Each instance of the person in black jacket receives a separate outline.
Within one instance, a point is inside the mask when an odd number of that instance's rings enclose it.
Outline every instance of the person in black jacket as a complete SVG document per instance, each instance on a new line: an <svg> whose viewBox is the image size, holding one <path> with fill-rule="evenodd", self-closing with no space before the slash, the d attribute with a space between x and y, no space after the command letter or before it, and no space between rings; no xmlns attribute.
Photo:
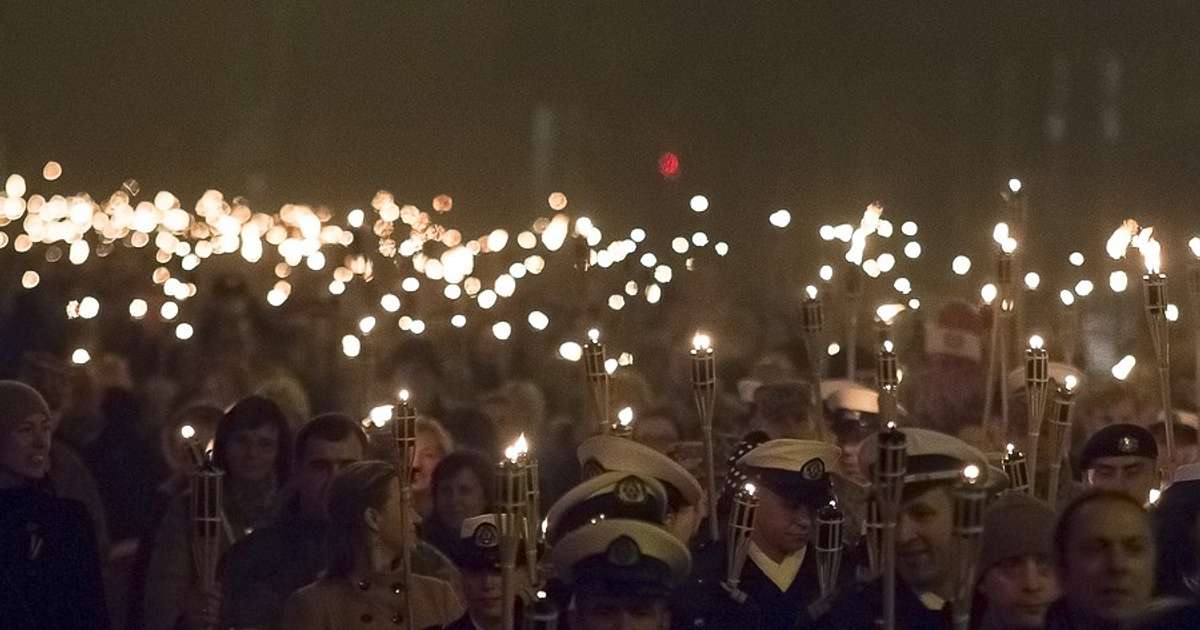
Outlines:
<svg viewBox="0 0 1200 630"><path fill-rule="evenodd" d="M15 381L0 381L0 620L8 630L38 630L107 629L109 625L94 530L84 506L78 502L53 496L47 476L52 428L48 406L36 390Z"/></svg>

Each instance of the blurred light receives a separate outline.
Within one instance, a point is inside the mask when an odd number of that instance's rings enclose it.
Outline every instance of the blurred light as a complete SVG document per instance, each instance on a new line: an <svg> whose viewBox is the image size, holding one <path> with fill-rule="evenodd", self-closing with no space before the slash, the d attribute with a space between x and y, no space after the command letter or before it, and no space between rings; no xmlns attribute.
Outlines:
<svg viewBox="0 0 1200 630"><path fill-rule="evenodd" d="M674 152L664 152L659 157L657 163L659 174L665 178L670 179L674 179L679 176L681 168L679 157Z"/></svg>
<svg viewBox="0 0 1200 630"><path fill-rule="evenodd" d="M692 236L691 242L694 246L699 247L703 247L707 245L709 241L707 234L703 232L695 232Z"/></svg>
<svg viewBox="0 0 1200 630"><path fill-rule="evenodd" d="M500 274L494 283L494 289L497 295L501 297L510 297L514 294L516 286L516 282L514 278L507 274Z"/></svg>
<svg viewBox="0 0 1200 630"><path fill-rule="evenodd" d="M905 277L900 277L895 280L893 284L894 289L901 294L906 295L911 292L912 288L910 280Z"/></svg>
<svg viewBox="0 0 1200 630"><path fill-rule="evenodd" d="M1060 299L1062 303L1066 306L1072 306L1075 302L1075 296L1070 290L1064 289L1060 291Z"/></svg>
<svg viewBox="0 0 1200 630"><path fill-rule="evenodd" d="M1009 227L1007 223L1001 222L994 226L992 237L995 243L1002 246L1008 239L1010 235Z"/></svg>
<svg viewBox="0 0 1200 630"><path fill-rule="evenodd" d="M654 278L657 283L665 284L671 282L673 275L672 268L666 265L660 265L654 269Z"/></svg>
<svg viewBox="0 0 1200 630"><path fill-rule="evenodd" d="M79 308L79 316L85 319L91 319L99 315L100 305L96 298L89 296L84 298L80 301Z"/></svg>
<svg viewBox="0 0 1200 630"><path fill-rule="evenodd" d="M519 246L524 249L533 249L537 243L537 238L535 234L529 231L524 231L518 234L517 241Z"/></svg>
<svg viewBox="0 0 1200 630"><path fill-rule="evenodd" d="M568 200L565 194L561 192L553 192L548 197L547 201L550 208L556 211L560 211L566 208L568 204Z"/></svg>
<svg viewBox="0 0 1200 630"><path fill-rule="evenodd" d="M790 224L792 219L791 214L787 209L780 209L769 215L769 221L772 226L779 228L785 228Z"/></svg>
<svg viewBox="0 0 1200 630"><path fill-rule="evenodd" d="M467 321L465 315L459 314L455 314L450 320L451 325L457 328L462 328L466 325Z"/></svg>
<svg viewBox="0 0 1200 630"><path fill-rule="evenodd" d="M1022 181L1016 178L1013 178L1008 181L1008 186L1010 190L1014 193L1019 192L1022 188Z"/></svg>
<svg viewBox="0 0 1200 630"><path fill-rule="evenodd" d="M1024 277L1024 282L1027 289L1031 291L1037 290L1040 285L1041 279L1039 274L1035 272L1027 272Z"/></svg>
<svg viewBox="0 0 1200 630"><path fill-rule="evenodd" d="M577 343L573 341L569 341L560 345L559 350L559 354L562 358L572 362L576 362L580 360L582 356L582 347Z"/></svg>
<svg viewBox="0 0 1200 630"><path fill-rule="evenodd" d="M7 179L5 183L5 192L8 197L23 197L27 191L24 177L18 174L12 174Z"/></svg>
<svg viewBox="0 0 1200 630"><path fill-rule="evenodd" d="M656 304L661 300L662 294L661 287L657 284L651 284L645 288L645 297L648 304Z"/></svg>
<svg viewBox="0 0 1200 630"><path fill-rule="evenodd" d="M1092 293L1094 289L1094 284L1089 280L1084 279L1078 282L1075 286L1075 293L1081 297L1086 297Z"/></svg>
<svg viewBox="0 0 1200 630"><path fill-rule="evenodd" d="M128 309L130 316L134 319L141 319L148 313L148 303L143 299L138 298L132 300L129 305L129 309Z"/></svg>
<svg viewBox="0 0 1200 630"><path fill-rule="evenodd" d="M657 257L653 253L647 252L641 256L639 261L644 267L649 268L653 268L657 263Z"/></svg>
<svg viewBox="0 0 1200 630"><path fill-rule="evenodd" d="M957 255L952 262L952 271L957 275L962 276L967 274L970 270L972 264L969 257L962 255Z"/></svg>
<svg viewBox="0 0 1200 630"><path fill-rule="evenodd" d="M426 325L424 321L419 319L414 319L411 323L409 329L410 332L416 335L422 334L426 329Z"/></svg>
<svg viewBox="0 0 1200 630"><path fill-rule="evenodd" d="M359 209L354 209L347 215L347 224L354 228L358 228L362 226L365 216L363 210Z"/></svg>
<svg viewBox="0 0 1200 630"><path fill-rule="evenodd" d="M878 221L876 232L881 238L891 238L894 229L891 222L883 219Z"/></svg>
<svg viewBox="0 0 1200 630"><path fill-rule="evenodd" d="M625 307L625 300L624 296L617 294L613 294L608 299L608 304L609 308L615 311L620 310Z"/></svg>
<svg viewBox="0 0 1200 630"><path fill-rule="evenodd" d="M908 307L912 310L919 310L921 306L921 302L918 298L913 298L908 301Z"/></svg>
<svg viewBox="0 0 1200 630"><path fill-rule="evenodd" d="M835 356L841 351L841 347L838 343L834 342L829 344L827 348L827 354L830 356Z"/></svg>
<svg viewBox="0 0 1200 630"><path fill-rule="evenodd" d="M380 302L381 307L386 311L390 313L394 313L399 311L402 305L399 297L393 294L389 293L382 296L381 295Z"/></svg>
<svg viewBox="0 0 1200 630"><path fill-rule="evenodd" d="M412 293L418 290L420 286L419 280L415 277L405 277L401 283L401 289L406 292Z"/></svg>
<svg viewBox="0 0 1200 630"><path fill-rule="evenodd" d="M161 318L168 321L173 319L179 314L179 307L177 303L172 301L166 301L160 308L160 314Z"/></svg>
<svg viewBox="0 0 1200 630"><path fill-rule="evenodd" d="M377 323L375 316L365 316L359 320L358 327L362 334L366 335L373 331Z"/></svg>
<svg viewBox="0 0 1200 630"><path fill-rule="evenodd" d="M447 299L454 300L458 299L462 296L463 290L459 285L453 284L447 284L443 290L443 294Z"/></svg>
<svg viewBox="0 0 1200 630"><path fill-rule="evenodd" d="M1166 306L1165 312L1165 316L1168 321L1173 322L1178 321L1180 313L1178 306L1175 304L1171 303Z"/></svg>
<svg viewBox="0 0 1200 630"><path fill-rule="evenodd" d="M673 251L679 254L685 254L689 248L689 244L686 238L681 237L677 237L672 240L671 246Z"/></svg>
<svg viewBox="0 0 1200 630"><path fill-rule="evenodd" d="M1127 379L1136 365L1136 358L1132 355L1127 355L1111 368L1111 375L1118 380L1123 381Z"/></svg>
<svg viewBox="0 0 1200 630"><path fill-rule="evenodd" d="M700 213L704 212L709 209L709 200L704 195L694 195L689 202L689 206L693 212Z"/></svg>
<svg viewBox="0 0 1200 630"><path fill-rule="evenodd" d="M356 336L348 334L341 339L342 351L346 357L353 358L359 356L361 349L361 342Z"/></svg>
<svg viewBox="0 0 1200 630"><path fill-rule="evenodd" d="M76 365L83 365L88 363L91 359L90 353L85 348L77 348L72 352L71 359L72 363Z"/></svg>
<svg viewBox="0 0 1200 630"><path fill-rule="evenodd" d="M328 287L329 292L334 295L341 295L345 290L345 284L341 281L337 280L333 280Z"/></svg>
<svg viewBox="0 0 1200 630"><path fill-rule="evenodd" d="M922 252L922 248L919 242L911 241L904 246L904 252L905 256L911 259L915 259L919 258Z"/></svg>
<svg viewBox="0 0 1200 630"><path fill-rule="evenodd" d="M549 317L541 311L535 310L529 313L527 319L530 326L536 330L545 330L549 324Z"/></svg>
<svg viewBox="0 0 1200 630"><path fill-rule="evenodd" d="M1121 270L1110 272L1109 281L1109 285L1111 290L1116 293L1122 293L1128 288L1128 276L1125 271Z"/></svg>
<svg viewBox="0 0 1200 630"><path fill-rule="evenodd" d="M22 286L26 289L32 289L38 286L40 282L40 275L35 271L30 270L25 272L22 276Z"/></svg>
<svg viewBox="0 0 1200 630"><path fill-rule="evenodd" d="M1074 266L1079 267L1083 265L1085 261L1085 256L1080 252L1076 251L1071 253L1068 258L1069 263Z"/></svg>
<svg viewBox="0 0 1200 630"><path fill-rule="evenodd" d="M479 293L476 299L479 307L486 310L492 308L497 301L497 294L489 289L490 290L485 290Z"/></svg>
<svg viewBox="0 0 1200 630"><path fill-rule="evenodd" d="M512 332L512 328L508 321L499 321L492 325L492 332L496 339L503 341L509 339Z"/></svg>
<svg viewBox="0 0 1200 630"><path fill-rule="evenodd" d="M895 257L890 253L885 252L885 253L879 255L876 259L879 269L883 273L888 273L893 269L896 263Z"/></svg>
<svg viewBox="0 0 1200 630"><path fill-rule="evenodd" d="M981 299L985 305L992 305L998 294L997 286L991 283L986 283L981 289L980 296L981 294Z"/></svg>
<svg viewBox="0 0 1200 630"><path fill-rule="evenodd" d="M835 230L833 226L828 224L822 225L819 229L819 235L822 240L826 241L830 241L834 240L835 236Z"/></svg>
<svg viewBox="0 0 1200 630"><path fill-rule="evenodd" d="M47 181L55 181L62 175L63 171L62 167L57 161L49 161L44 165L42 173L43 178Z"/></svg>
<svg viewBox="0 0 1200 630"><path fill-rule="evenodd" d="M644 229L640 228L634 228L630 233L630 239L636 243L640 243L644 241L646 237L646 233Z"/></svg>
<svg viewBox="0 0 1200 630"><path fill-rule="evenodd" d="M1188 245L1191 251L1195 257L1200 258L1200 237L1193 237L1188 241Z"/></svg>
<svg viewBox="0 0 1200 630"><path fill-rule="evenodd" d="M901 232L903 235L911 237L916 235L918 232L918 226L915 222L911 221L905 221L901 226Z"/></svg>
<svg viewBox="0 0 1200 630"><path fill-rule="evenodd" d="M183 340L185 341L191 339L194 333L194 330L191 324L185 322L177 325L175 329L175 335L179 340Z"/></svg>
<svg viewBox="0 0 1200 630"><path fill-rule="evenodd" d="M717 255L722 257L726 256L729 251L729 246L726 242L722 241L714 245L714 250Z"/></svg>
<svg viewBox="0 0 1200 630"><path fill-rule="evenodd" d="M822 265L819 270L819 276L823 281L828 282L832 281L833 275L833 267L830 265Z"/></svg>

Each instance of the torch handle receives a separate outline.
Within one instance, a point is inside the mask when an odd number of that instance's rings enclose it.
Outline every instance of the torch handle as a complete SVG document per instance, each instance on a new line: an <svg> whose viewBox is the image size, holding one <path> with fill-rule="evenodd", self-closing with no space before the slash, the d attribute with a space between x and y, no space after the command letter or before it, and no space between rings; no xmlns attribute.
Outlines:
<svg viewBox="0 0 1200 630"><path fill-rule="evenodd" d="M985 384L985 395L981 422L981 426L986 430L992 419L996 374L996 366L998 359L999 342L998 338L999 332L998 311L993 309L989 334L989 343L987 373Z"/></svg>
<svg viewBox="0 0 1200 630"><path fill-rule="evenodd" d="M710 541L715 542L719 540L719 526L717 512L717 502L715 472L715 460L713 432L711 416L711 410L708 411L709 419L702 424L705 453L706 483L708 522L708 533Z"/></svg>
<svg viewBox="0 0 1200 630"><path fill-rule="evenodd" d="M999 376L1001 416L1000 437L1002 443L1008 439L1010 412L1008 379L1009 351L1009 321L1007 316L1002 314L1000 318L1001 329L999 333Z"/></svg>
<svg viewBox="0 0 1200 630"><path fill-rule="evenodd" d="M823 408L821 390L823 374L823 350L820 346L820 340L817 333L805 333L805 343L810 367L812 382L812 388L811 397L813 412L812 416L816 431L817 440L829 442Z"/></svg>
<svg viewBox="0 0 1200 630"><path fill-rule="evenodd" d="M896 618L896 526L895 519L889 516L883 524L882 536L883 558L882 593L882 630L895 630Z"/></svg>

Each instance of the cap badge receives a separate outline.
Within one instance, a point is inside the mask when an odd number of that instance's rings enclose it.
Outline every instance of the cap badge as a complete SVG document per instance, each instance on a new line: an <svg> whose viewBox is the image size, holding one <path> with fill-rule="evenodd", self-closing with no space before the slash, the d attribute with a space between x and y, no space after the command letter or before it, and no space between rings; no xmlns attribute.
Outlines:
<svg viewBox="0 0 1200 630"><path fill-rule="evenodd" d="M475 530L474 537L474 543L476 547L485 548L495 547L498 542L498 532L496 526L490 523L483 523Z"/></svg>
<svg viewBox="0 0 1200 630"><path fill-rule="evenodd" d="M612 542L609 546L606 553L607 561L614 566L627 567L635 565L640 561L641 555L640 549L634 540L628 536L621 536Z"/></svg>
<svg viewBox="0 0 1200 630"><path fill-rule="evenodd" d="M1123 436L1118 443L1118 450L1122 453L1128 454L1136 451L1139 446L1138 440L1136 438L1129 436Z"/></svg>
<svg viewBox="0 0 1200 630"><path fill-rule="evenodd" d="M818 458L814 458L803 465L800 472L803 479L810 481L819 480L825 473L825 468L822 460Z"/></svg>
<svg viewBox="0 0 1200 630"><path fill-rule="evenodd" d="M642 481L636 477L631 476L625 478L618 482L615 489L618 500L625 504L643 504L646 500L646 489Z"/></svg>

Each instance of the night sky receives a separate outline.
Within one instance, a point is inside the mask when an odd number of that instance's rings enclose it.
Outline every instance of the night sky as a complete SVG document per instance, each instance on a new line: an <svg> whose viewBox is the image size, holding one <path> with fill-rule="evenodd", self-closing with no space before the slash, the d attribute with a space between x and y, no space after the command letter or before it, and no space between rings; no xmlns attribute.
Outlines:
<svg viewBox="0 0 1200 630"><path fill-rule="evenodd" d="M546 212L546 194L560 189L601 224L623 230L640 224L659 232L704 226L732 241L741 255L769 246L802 261L817 224L855 220L869 200L881 199L893 219L917 218L930 240L959 239L972 228L966 247L984 248L999 196L1008 177L1022 177L1032 197L1035 254L1060 261L1072 246L1053 236L1085 222L1104 225L1086 245L1097 250L1120 217L1137 216L1183 231L1200 194L1200 12L1193 3L1040 2L872 3L777 3L513 2L243 3L130 1L118 3L5 2L0 47L0 171L35 175L49 158L64 163L63 192L85 190L102 197L132 176L148 190L171 189L188 203L209 187L245 196L266 209L286 201L325 203L340 209L364 206L381 187L425 208L438 192L455 197L455 221L472 229L518 225ZM767 214L783 206L797 215L790 242L768 242ZM666 150L679 154L682 175L672 182L658 175L656 160ZM687 212L688 197L707 193L714 209L702 218ZM938 270L956 252L939 247Z"/></svg>

